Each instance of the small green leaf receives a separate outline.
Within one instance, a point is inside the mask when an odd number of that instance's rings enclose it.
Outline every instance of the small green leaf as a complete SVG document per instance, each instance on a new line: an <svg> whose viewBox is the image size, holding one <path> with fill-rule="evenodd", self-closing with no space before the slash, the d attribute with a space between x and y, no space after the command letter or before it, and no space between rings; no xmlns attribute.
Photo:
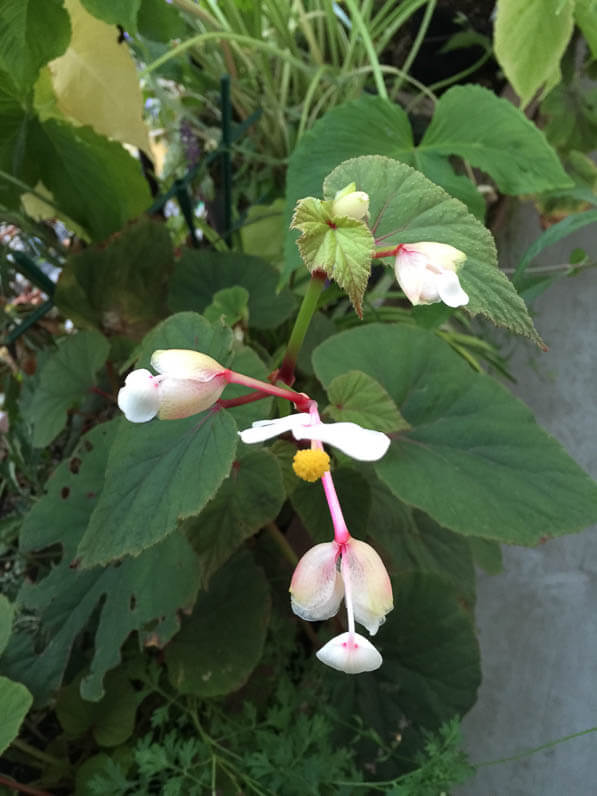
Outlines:
<svg viewBox="0 0 597 796"><path fill-rule="evenodd" d="M210 578L230 557L246 539L258 532L264 525L274 520L281 508L285 498L285 493L279 465L274 455L266 449L252 449L245 447L234 462L230 476L225 480L215 496L198 516L187 521L182 527L199 558L203 585L207 588Z"/></svg>
<svg viewBox="0 0 597 796"><path fill-rule="evenodd" d="M262 570L256 566L248 552L243 552L233 559L214 576L209 591L200 593L191 617L183 623L182 629L164 651L171 684L182 694L191 694L204 698L220 696L239 689L245 683L261 657L271 609L268 585Z"/></svg>
<svg viewBox="0 0 597 796"><path fill-rule="evenodd" d="M520 97L522 106L526 106L537 92L543 87L547 90L554 86L560 79L559 63L573 32L574 20L574 0L568 0L562 5L561 0L500 0L497 6L497 15L495 25L495 52L497 60Z"/></svg>
<svg viewBox="0 0 597 796"><path fill-rule="evenodd" d="M204 309L204 315L210 322L215 323L220 321L229 326L233 326L240 321L248 322L249 318L248 307L249 294L247 290L240 286L228 287L216 292L213 297L212 303Z"/></svg>
<svg viewBox="0 0 597 796"><path fill-rule="evenodd" d="M462 286L469 296L469 303L464 309L472 315L482 314L498 325L529 337L537 343L542 344L523 301L518 295L510 282L498 268L495 246L491 233L467 211L464 205L450 196L419 173L404 164L383 157L371 156L347 161L338 166L327 178L324 184L324 196L330 197L348 182L355 181L359 189L370 195L370 216L377 240L383 241L383 247L392 248L398 244L431 241L449 244L464 252L468 258L458 273Z"/></svg>
<svg viewBox="0 0 597 796"><path fill-rule="evenodd" d="M170 283L168 302L171 311L195 310L202 313L212 301L214 294L221 289L237 286L244 287L249 293L248 308L251 326L261 329L274 329L291 315L297 305L294 296L287 290L276 293L278 277L273 267L263 259L235 253L224 253L206 250L194 251L187 249L177 261Z"/></svg>
<svg viewBox="0 0 597 796"><path fill-rule="evenodd" d="M410 428L409 424L404 420L395 404L383 387L371 377L360 371L353 370L336 377L329 385L327 389L328 396L332 404L326 407L325 413L338 422L353 422L368 428L387 433L399 431Z"/></svg>
<svg viewBox="0 0 597 796"><path fill-rule="evenodd" d="M0 676L0 753L1 755L18 735L21 725L33 702L32 696L26 687L3 676Z"/></svg>
<svg viewBox="0 0 597 796"><path fill-rule="evenodd" d="M362 300L369 278L374 247L374 239L366 224L362 221L346 217L336 217L332 215L332 203L309 197L298 202L291 224L291 229L299 229L302 234L297 243L304 262L309 271L322 270L342 288L346 291L357 313L362 317Z"/></svg>
<svg viewBox="0 0 597 796"><path fill-rule="evenodd" d="M380 382L413 428L395 437L387 454L373 468L398 499L429 514L440 525L461 534L517 544L533 545L543 538L577 531L597 521L597 487L552 437L537 426L530 411L501 385L485 374L475 373L449 346L430 332L414 327L373 324L332 336L315 350L313 360L317 376L324 385L355 366Z"/></svg>
<svg viewBox="0 0 597 796"><path fill-rule="evenodd" d="M67 421L67 410L83 398L96 381L96 373L105 362L109 352L109 343L103 335L93 331L83 331L63 339L41 368L38 384L26 416L33 425L33 444L37 447L43 447L50 443L65 426Z"/></svg>
<svg viewBox="0 0 597 796"><path fill-rule="evenodd" d="M279 198L269 205L253 205L249 208L244 222L240 229L240 235L242 243L242 249L245 254L258 256L275 265L282 260L282 256L285 236L284 213L285 202L283 198Z"/></svg>
<svg viewBox="0 0 597 796"><path fill-rule="evenodd" d="M22 94L33 85L42 66L65 51L70 40L71 28L68 14L64 7L63 0L45 0L41 3L30 0L4 0L0 5L0 66L10 74L13 82Z"/></svg>
<svg viewBox="0 0 597 796"><path fill-rule="evenodd" d="M13 605L5 596L0 594L0 656L5 649L11 634L14 611Z"/></svg>

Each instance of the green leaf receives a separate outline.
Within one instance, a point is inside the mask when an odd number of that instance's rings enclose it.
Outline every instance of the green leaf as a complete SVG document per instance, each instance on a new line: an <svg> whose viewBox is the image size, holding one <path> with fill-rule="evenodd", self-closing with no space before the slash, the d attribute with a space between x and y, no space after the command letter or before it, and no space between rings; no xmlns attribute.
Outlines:
<svg viewBox="0 0 597 796"><path fill-rule="evenodd" d="M503 567L501 546L497 543L490 540L472 537L471 536L468 540L474 563L489 574L494 575L498 574L503 571Z"/></svg>
<svg viewBox="0 0 597 796"><path fill-rule="evenodd" d="M21 725L33 702L33 698L26 687L5 677L0 676L0 753L1 755L18 735Z"/></svg>
<svg viewBox="0 0 597 796"><path fill-rule="evenodd" d="M215 323L221 321L230 327L241 321L248 321L248 306L249 294L247 290L240 286L235 286L217 291L214 295L212 303L205 308L204 315L210 322Z"/></svg>
<svg viewBox="0 0 597 796"><path fill-rule="evenodd" d="M56 290L55 300L60 309L79 325L99 327L112 334L124 334L128 337L139 338L166 314L165 295L168 277L174 257L171 240L166 225L144 217L126 227L106 245L89 247L69 258L61 273Z"/></svg>
<svg viewBox="0 0 597 796"><path fill-rule="evenodd" d="M12 604L5 596L0 594L0 656L5 649L11 634L12 624L14 612L14 608Z"/></svg>
<svg viewBox="0 0 597 796"><path fill-rule="evenodd" d="M450 160L446 157L433 152L416 149L413 165L429 179L444 189L447 193L463 202L476 218L483 222L486 214L486 201L475 185L467 176L455 172Z"/></svg>
<svg viewBox="0 0 597 796"><path fill-rule="evenodd" d="M511 283L497 267L495 246L490 232L467 211L465 207L419 173L399 162L380 157L362 157L342 163L329 175L324 184L324 195L329 197L349 182L356 181L357 189L367 192L370 197L370 218L375 230L376 239L382 241L384 247L392 248L398 244L428 241L447 243L466 253L467 259L459 273L461 284L469 296L469 304L464 308L472 315L481 314L498 325L524 335L541 344L524 302L517 294Z"/></svg>
<svg viewBox="0 0 597 796"><path fill-rule="evenodd" d="M332 215L332 202L325 202L309 197L299 201L292 220L291 229L299 229L302 234L298 241L298 246L305 265L311 273L316 270L322 270L342 288L346 291L358 315L362 318L362 300L369 278L374 247L373 237L366 224L362 221L347 217L336 217Z"/></svg>
<svg viewBox="0 0 597 796"><path fill-rule="evenodd" d="M275 456L266 449L251 449L245 446L232 466L231 474L223 483L215 496L198 516L187 521L182 527L199 558L203 585L206 589L211 577L247 539L256 533L268 523L274 520L281 508L285 498L285 493L280 467Z"/></svg>
<svg viewBox="0 0 597 796"><path fill-rule="evenodd" d="M96 373L105 362L109 352L109 343L103 335L93 331L83 331L63 339L58 345L57 350L51 354L40 370L38 383L31 403L25 415L28 421L33 424L33 446L43 447L50 443L65 426L67 421L67 410L83 399L96 382Z"/></svg>
<svg viewBox="0 0 597 796"><path fill-rule="evenodd" d="M106 676L105 685L106 693L99 702L91 702L82 699L80 694L81 674L59 692L56 707L56 714L61 726L68 736L75 739L90 731L98 745L106 747L119 746L130 738L134 730L137 707L144 694L135 690L126 674L120 670L115 670Z"/></svg>
<svg viewBox="0 0 597 796"><path fill-rule="evenodd" d="M40 176L47 189L52 193L59 208L88 231L94 239L102 240L112 233L122 228L128 221L142 213L150 203L151 197L139 163L117 142L108 140L88 127L77 127L52 118L40 124L38 132L29 143L28 156L34 159L39 165Z"/></svg>
<svg viewBox="0 0 597 796"><path fill-rule="evenodd" d="M574 15L576 23L580 28L589 46L593 58L597 60L597 7L594 0L575 0L574 9Z"/></svg>
<svg viewBox="0 0 597 796"><path fill-rule="evenodd" d="M68 50L50 64L53 86L59 111L70 119L82 124L89 125L98 133L149 152L150 148L147 128L142 118L143 100L135 63L126 44L120 41L118 30L90 15L77 0L67 0L73 32ZM134 19L136 15L135 2L118 2L122 25L130 31L130 25L122 20L126 9ZM84 0L84 5L96 5L98 1Z"/></svg>
<svg viewBox="0 0 597 796"><path fill-rule="evenodd" d="M417 150L417 156L430 150L433 154L458 155L492 176L501 191L513 195L540 192L570 185L571 181L562 166L556 153L549 145L544 134L509 101L497 97L490 91L480 86L454 86L443 94L436 106L433 118ZM432 177L421 163L423 172Z"/></svg>
<svg viewBox="0 0 597 796"><path fill-rule="evenodd" d="M573 31L574 21L573 14L574 0L567 0L563 4L558 0L508 0L499 0L495 25L495 56L520 98L522 106L526 106L541 88L549 89L559 82L560 76L559 64Z"/></svg>
<svg viewBox="0 0 597 796"><path fill-rule="evenodd" d="M137 20L139 33L150 40L160 42L167 42L174 38L184 38L188 29L177 8L160 0L141 0L141 5L139 9Z"/></svg>
<svg viewBox="0 0 597 796"><path fill-rule="evenodd" d="M353 370L336 377L329 385L327 390L329 399L332 403L323 411L334 420L340 422L353 422L368 428L388 433L408 429L409 425L400 414L395 404L382 386L368 375L360 371Z"/></svg>
<svg viewBox="0 0 597 796"><path fill-rule="evenodd" d="M41 67L50 60L62 54L67 47L70 39L71 31L69 16L63 5L63 0L45 0L41 3L30 0L4 0L0 5L0 67L10 73L13 82L23 94L34 84Z"/></svg>
<svg viewBox="0 0 597 796"><path fill-rule="evenodd" d="M597 90L590 82L587 86L575 73L571 81L563 81L552 89L540 105L541 115L546 117L545 134L553 146L568 154L572 150L587 152L593 151L597 137Z"/></svg>
<svg viewBox="0 0 597 796"><path fill-rule="evenodd" d="M333 470L334 483L348 528L355 537L362 538L367 535L368 521L371 499L369 486L363 476L354 469L341 467ZM314 542L327 542L333 538L334 532L329 509L321 483L308 483L295 476L297 485L290 495L291 503Z"/></svg>
<svg viewBox="0 0 597 796"><path fill-rule="evenodd" d="M208 698L224 695L239 689L245 683L261 657L271 610L268 584L262 570L256 566L248 553L244 552L234 558L214 576L209 591L200 593L191 617L183 623L182 629L165 650L165 657L170 680L179 693Z"/></svg>
<svg viewBox="0 0 597 796"><path fill-rule="evenodd" d="M127 31L131 33L135 33L137 29L137 16L141 2L141 0L127 0L127 2L122 2L122 0L79 0L92 15L105 22L115 25L120 25Z"/></svg>
<svg viewBox="0 0 597 796"><path fill-rule="evenodd" d="M258 256L267 260L275 265L282 260L284 242L286 230L284 224L284 210L285 202L283 198L278 198L269 205L253 205L249 208L244 222L240 229L240 235L242 243L242 250L245 254Z"/></svg>
<svg viewBox="0 0 597 796"><path fill-rule="evenodd" d="M197 560L187 541L179 534L175 534L139 556L113 566L82 571L73 565L74 554L102 490L108 453L119 430L120 422L115 420L96 427L84 437L73 456L60 464L47 485L47 494L37 502L25 519L21 536L21 551L26 552L61 544L63 549L61 562L53 567L47 576L35 583L25 583L18 595L19 604L39 615L40 628L37 638L24 633L13 634L6 652L0 661L3 672L23 680L41 704L45 703L60 683L74 643L95 614L95 644L89 672L81 683L81 693L84 699L99 700L103 695L102 683L105 673L120 663L120 648L131 632L138 631L141 644L162 647L179 628L179 611L192 606L199 584Z"/></svg>
<svg viewBox="0 0 597 796"><path fill-rule="evenodd" d="M168 302L172 311L194 310L201 312L212 302L214 294L220 290L238 285L245 288L249 293L248 307L251 327L262 329L272 329L277 327L291 315L297 303L289 290L284 290L276 295L277 273L266 261L259 258L233 253L224 253L206 250L196 251L186 250L177 262L170 283Z"/></svg>
<svg viewBox="0 0 597 796"><path fill-rule="evenodd" d="M255 351L243 345L235 351L231 359L226 362L227 366L233 370L263 381L267 381L269 371ZM230 408L225 411L231 413L240 431L248 427L255 421L271 417L273 398L265 398L265 399ZM232 399L251 393L252 389L230 383L226 388L223 398Z"/></svg>
<svg viewBox="0 0 597 796"><path fill-rule="evenodd" d="M398 498L430 515L439 525L459 533L511 543L533 545L543 538L577 531L597 520L597 487L566 453L559 444L536 425L530 411L490 376L473 372L459 356L431 333L415 327L393 327L374 324L342 333L321 344L312 357L317 375L325 386L350 368L359 368L381 382L413 429L395 436L387 455L374 465L378 475Z"/></svg>
<svg viewBox="0 0 597 796"><path fill-rule="evenodd" d="M78 548L81 565L86 568L128 555L136 555L162 540L175 530L179 521L198 514L216 492L222 482L228 475L234 459L238 440L236 424L229 412L212 409L182 420L153 421L146 424L134 424L122 419L118 436L110 452L104 489ZM214 329L206 320L192 313L186 313L166 320L148 335L141 346L140 367L146 366L153 350L167 348L194 348L220 361L230 345L231 333L222 327Z"/></svg>
<svg viewBox="0 0 597 796"><path fill-rule="evenodd" d="M28 186L36 186L39 174L39 164L32 158L27 155L27 142L37 129L38 124L32 112L27 108L19 91L13 84L8 73L0 72L0 169ZM19 197L23 189L0 176L0 202L7 207L19 208Z"/></svg>
<svg viewBox="0 0 597 796"><path fill-rule="evenodd" d="M421 511L414 510L396 498L392 492L369 468L366 475L371 495L371 505L368 518L367 534L382 557L390 573L399 584L403 573L417 571L434 574L443 577L467 604L473 605L475 601L476 582L470 545L472 541L441 527Z"/></svg>

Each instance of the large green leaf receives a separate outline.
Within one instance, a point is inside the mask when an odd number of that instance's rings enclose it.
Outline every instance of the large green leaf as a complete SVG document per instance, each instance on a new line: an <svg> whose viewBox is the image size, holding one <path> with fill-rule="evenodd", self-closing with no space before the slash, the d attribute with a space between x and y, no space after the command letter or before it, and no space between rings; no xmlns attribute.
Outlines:
<svg viewBox="0 0 597 796"><path fill-rule="evenodd" d="M140 165L118 142L110 141L87 127L77 127L55 119L49 119L39 124L38 133L29 142L28 157L33 158L39 165L41 180L54 197L54 201L60 209L90 233L93 238L101 240L124 226L126 222L141 214L150 204L151 198L148 186L143 176Z"/></svg>
<svg viewBox="0 0 597 796"><path fill-rule="evenodd" d="M254 449L244 445L234 463L229 477L225 480L216 494L199 515L186 522L182 527L199 557L203 583L206 587L211 577L245 540L256 533L266 524L274 520L281 508L285 498L285 493L280 467L275 456L266 449Z"/></svg>
<svg viewBox="0 0 597 796"><path fill-rule="evenodd" d="M560 75L559 63L572 34L574 23L574 0L499 0L497 7L497 15L495 25L495 54L508 79L520 97L523 108L527 105L539 89L552 87L559 81Z"/></svg>
<svg viewBox="0 0 597 796"><path fill-rule="evenodd" d="M126 227L105 246L91 246L70 257L61 273L54 299L62 311L79 325L99 327L111 333L123 334L137 339L166 314L165 291L174 256L170 237L164 224L144 217Z"/></svg>
<svg viewBox="0 0 597 796"><path fill-rule="evenodd" d="M50 443L65 426L67 421L67 410L80 401L95 383L97 370L106 362L109 351L109 344L106 338L94 331L83 331L64 339L58 345L57 350L50 355L41 368L32 402L27 406L26 419L33 424L33 444L37 447L43 447Z"/></svg>
<svg viewBox="0 0 597 796"><path fill-rule="evenodd" d="M141 0L127 0L127 2L122 2L122 0L80 0L82 4L92 15L105 22L116 25L120 25L131 33L135 33L137 28L137 15L141 4Z"/></svg>
<svg viewBox="0 0 597 796"><path fill-rule="evenodd" d="M234 253L224 253L206 250L192 251L187 249L177 262L170 283L168 302L172 311L194 310L201 312L212 302L214 294L220 290L238 285L245 288L249 293L249 324L255 328L266 329L275 328L291 315L296 305L294 298L288 289L276 294L277 274L270 264L260 258Z"/></svg>
<svg viewBox="0 0 597 796"><path fill-rule="evenodd" d="M427 513L441 526L463 534L518 544L535 545L540 539L580 530L597 520L597 487L554 440L537 426L530 411L491 377L473 372L461 358L431 333L415 327L373 325L337 334L318 347L312 357L316 373L325 386L348 369L359 368L383 384L413 429L394 436L389 453L374 466L379 476L400 500Z"/></svg>
<svg viewBox="0 0 597 796"><path fill-rule="evenodd" d="M13 85L9 72L0 72L0 169L26 185L33 186L37 183L39 174L39 164L32 158L27 156L27 143L38 127L38 123L18 88ZM15 208L19 206L19 197L23 190L0 175L0 203L6 206Z"/></svg>
<svg viewBox="0 0 597 796"><path fill-rule="evenodd" d="M511 103L497 97L490 91L480 86L453 86L437 103L432 121L417 149L417 155L427 153L461 156L471 164L490 174L502 192L512 194L533 193L571 185L571 181L562 166L556 153L548 144L543 133Z"/></svg>
<svg viewBox="0 0 597 796"><path fill-rule="evenodd" d="M3 0L0 4L0 66L10 74L14 83L23 93L33 85L40 69L44 64L62 54L67 47L70 39L71 31L69 16L63 5L63 0L45 0L41 3L34 0Z"/></svg>
<svg viewBox="0 0 597 796"><path fill-rule="evenodd" d="M178 692L208 698L227 694L238 689L245 683L261 657L270 615L270 597L267 581L261 569L257 567L248 553L244 551L233 559L214 576L209 591L200 593L191 617L183 623L182 629L166 649L165 656L170 680Z"/></svg>
<svg viewBox="0 0 597 796"><path fill-rule="evenodd" d="M401 415L392 399L381 385L365 373L357 370L338 375L328 387L328 393L331 403L324 411L336 422L353 422L368 428L388 433L403 430L410 427Z"/></svg>
<svg viewBox="0 0 597 796"><path fill-rule="evenodd" d="M122 419L117 439L111 449L106 470L106 483L78 548L78 555L84 568L104 563L126 555L135 555L161 541L175 530L179 521L198 514L217 490L230 471L235 455L238 439L236 423L228 411L212 409L185 419L161 421L156 419L146 424L134 424ZM146 336L141 347L139 366L146 366L153 350L165 348L190 348L198 350L220 361L225 358L231 342L231 332L223 327L212 327L205 319L193 313L184 313L167 319Z"/></svg>
<svg viewBox="0 0 597 796"><path fill-rule="evenodd" d="M186 539L177 533L139 556L113 566L82 571L73 562L77 547L102 490L108 453L119 430L120 420L115 420L96 427L84 437L74 455L61 463L48 483L47 494L36 503L24 521L20 544L24 552L61 544L63 549L62 560L40 582L24 584L17 598L21 605L39 615L40 627L37 639L24 633L14 634L0 663L3 673L23 679L39 703L44 703L60 683L74 643L96 611L98 616L94 650L89 672L82 681L81 691L84 698L97 701L103 696L103 676L120 662L120 648L132 631L138 631L143 645L163 646L179 628L178 611L192 607L199 584L198 562Z"/></svg>
<svg viewBox="0 0 597 796"><path fill-rule="evenodd" d="M166 42L173 38L183 38L187 32L188 28L177 8L160 0L141 0L137 21L140 34L153 41Z"/></svg>
<svg viewBox="0 0 597 796"><path fill-rule="evenodd" d="M324 197L331 197L346 184L355 181L358 190L366 191L370 197L370 218L378 244L391 248L400 243L431 241L449 244L466 253L467 259L459 273L461 284L469 296L469 303L465 309L473 315L482 314L497 324L541 343L524 303L506 277L497 267L495 246L490 232L466 210L465 206L413 169L397 161L381 157L363 157L341 163L327 178L324 184Z"/></svg>
<svg viewBox="0 0 597 796"><path fill-rule="evenodd" d="M575 0L574 9L575 20L586 39L594 59L597 58L597 7L594 0Z"/></svg>
<svg viewBox="0 0 597 796"><path fill-rule="evenodd" d="M19 733L20 727L33 702L31 694L26 687L3 676L0 676L0 755L9 746Z"/></svg>
<svg viewBox="0 0 597 796"><path fill-rule="evenodd" d="M14 610L13 606L5 596L0 594L0 655L2 654L8 642L11 633Z"/></svg>

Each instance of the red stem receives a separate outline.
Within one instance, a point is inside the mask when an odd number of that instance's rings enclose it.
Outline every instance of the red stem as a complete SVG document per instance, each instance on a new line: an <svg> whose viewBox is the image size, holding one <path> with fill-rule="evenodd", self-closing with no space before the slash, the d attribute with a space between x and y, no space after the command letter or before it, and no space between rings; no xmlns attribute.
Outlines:
<svg viewBox="0 0 597 796"><path fill-rule="evenodd" d="M223 408L229 408L249 403L269 397L266 393L260 392L255 392L235 398L229 399L220 399L217 404Z"/></svg>
<svg viewBox="0 0 597 796"><path fill-rule="evenodd" d="M40 790L17 782L9 778L0 775L0 784L5 785L11 789L19 791L23 793L32 794L32 796L52 796L49 792Z"/></svg>

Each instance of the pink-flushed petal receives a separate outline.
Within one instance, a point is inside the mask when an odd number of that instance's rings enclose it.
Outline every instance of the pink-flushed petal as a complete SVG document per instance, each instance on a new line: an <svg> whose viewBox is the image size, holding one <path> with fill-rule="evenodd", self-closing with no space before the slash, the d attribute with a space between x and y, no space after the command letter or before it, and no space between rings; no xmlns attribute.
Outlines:
<svg viewBox="0 0 597 796"><path fill-rule="evenodd" d="M448 306L454 308L468 304L469 300L469 296L461 287L458 275L455 272L446 270L437 277L437 290L442 301Z"/></svg>
<svg viewBox="0 0 597 796"><path fill-rule="evenodd" d="M381 558L371 545L356 539L352 538L343 546L341 566L341 572L350 578L351 590L355 620L366 628L371 635L375 635L381 624L385 621L385 617L393 608L393 598L391 582L389 576Z"/></svg>
<svg viewBox="0 0 597 796"><path fill-rule="evenodd" d="M337 613L344 594L344 588L336 563L339 552L338 545L334 542L317 544L308 551L299 561L292 577L290 587L292 611L298 616L308 621L318 621L328 619Z"/></svg>
<svg viewBox="0 0 597 796"><path fill-rule="evenodd" d="M359 634L346 632L331 639L316 654L317 658L325 664L337 670L350 674L357 674L376 670L381 666L383 658L379 652L366 638Z"/></svg>
<svg viewBox="0 0 597 796"><path fill-rule="evenodd" d="M250 428L239 432L242 441L247 444L251 444L261 442L267 440L298 427L307 425L313 421L308 413L296 413L285 417L269 420L255 421Z"/></svg>
<svg viewBox="0 0 597 796"><path fill-rule="evenodd" d="M151 365L160 374L181 379L195 379L202 382L208 382L226 370L223 366L211 357L196 351L185 349L168 349L166 350L158 350L153 353L151 359Z"/></svg>
<svg viewBox="0 0 597 796"><path fill-rule="evenodd" d="M219 398L226 384L224 377L217 377L207 382L203 382L192 379L180 379L167 376L161 378L159 389L159 418L163 420L185 418L203 411L211 407Z"/></svg>
<svg viewBox="0 0 597 796"><path fill-rule="evenodd" d="M391 442L390 438L381 432L363 428L356 423L346 422L337 423L322 423L307 427L293 428L293 436L298 440L308 439L321 441L337 448L347 455L361 461L375 461L381 459L387 451Z"/></svg>
<svg viewBox="0 0 597 796"><path fill-rule="evenodd" d="M159 382L147 369L137 369L128 374L125 380L125 386L119 390L117 401L119 407L128 421L137 423L146 422L152 419L158 413L159 405Z"/></svg>

